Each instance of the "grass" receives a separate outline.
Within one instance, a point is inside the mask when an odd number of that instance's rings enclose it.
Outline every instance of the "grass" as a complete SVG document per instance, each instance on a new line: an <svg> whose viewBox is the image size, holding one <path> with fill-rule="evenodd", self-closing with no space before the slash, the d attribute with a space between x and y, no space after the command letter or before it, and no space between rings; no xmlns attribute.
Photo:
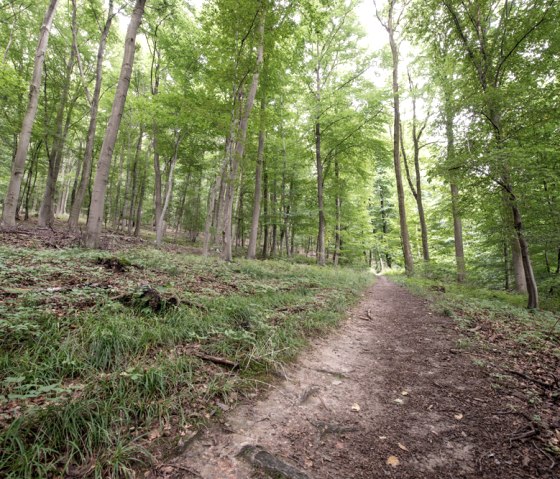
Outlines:
<svg viewBox="0 0 560 479"><path fill-rule="evenodd" d="M335 326L345 311L372 279L371 274L354 270L321 268L284 261L238 261L229 265L218 260L147 248L129 249L115 253L76 249L44 250L0 247L0 333L3 339L0 349L0 476L8 478L41 478L70 473L83 477L133 477L134 470L159 459L162 451L176 446L187 430L193 430L246 393L254 390L279 365L294 358L308 338ZM179 304L155 311L147 303L118 301L125 295L138 298L138 292L149 286L165 298L179 298ZM240 367L234 370L200 359L196 351L238 363ZM125 270L108 268L106 259L116 260Z"/></svg>

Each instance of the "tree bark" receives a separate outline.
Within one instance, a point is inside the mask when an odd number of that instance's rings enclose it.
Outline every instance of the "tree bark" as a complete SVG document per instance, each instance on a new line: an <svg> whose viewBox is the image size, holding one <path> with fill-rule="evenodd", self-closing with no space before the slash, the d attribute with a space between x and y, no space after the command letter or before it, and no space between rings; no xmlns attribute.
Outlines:
<svg viewBox="0 0 560 479"><path fill-rule="evenodd" d="M25 163L32 132L33 125L37 111L43 69L45 56L48 44L49 35L57 5L58 0L51 0L43 20L38 43L35 55L34 68L29 90L29 100L27 110L23 120L18 142L17 148L12 167L10 180L4 202L4 206L2 218L2 225L10 227L15 226L15 217L19 195L25 167Z"/></svg>
<svg viewBox="0 0 560 479"><path fill-rule="evenodd" d="M163 240L165 225L165 216L169 206L173 187L174 172L178 157L178 152L183 136L180 132L176 132L177 137L175 143L173 156L170 161L164 199L159 216L160 217L156 217L156 245L161 246Z"/></svg>
<svg viewBox="0 0 560 479"><path fill-rule="evenodd" d="M121 70L110 117L101 149L92 193L92 197L85 241L86 246L90 248L98 247L104 211L105 194L107 186L110 166L127 96L134 61L136 36L144 11L146 0L137 0L135 5L127 31L125 39L125 48Z"/></svg>
<svg viewBox="0 0 560 479"><path fill-rule="evenodd" d="M82 172L79 185L76 191L72 204L68 224L70 230L74 231L78 229L79 217L84 201L86 192L90 181L97 123L99 104L102 82L102 70L107 40L114 15L113 12L113 0L109 0L109 7L107 17L102 31L97 53L96 73L94 90L91 99L89 124L83 161ZM76 36L76 32L74 32L74 45L79 62L79 54ZM72 0L74 9L76 8L76 0Z"/></svg>
<svg viewBox="0 0 560 479"><path fill-rule="evenodd" d="M464 249L462 227L462 220L459 207L459 190L457 185L453 178L453 174L450 170L450 182L451 204L454 232L454 241L456 264L457 278L457 282L461 283L464 282L466 269L465 266ZM455 152L455 141L453 125L454 117L451 107L451 94L446 92L444 101L445 101L444 107L447 143L446 157L448 165L453 163Z"/></svg>
<svg viewBox="0 0 560 479"><path fill-rule="evenodd" d="M339 163L337 158L335 155L334 164L336 185L335 186L336 190L335 207L335 243L333 257L333 264L338 267L341 248L341 212L342 200L340 196L340 192L339 177L340 179Z"/></svg>
<svg viewBox="0 0 560 479"><path fill-rule="evenodd" d="M261 113L259 133L258 144L257 159L255 173L255 182L253 206L251 227L248 248L247 259L255 259L256 255L257 242L261 203L262 181L262 173L264 153L266 133L265 128L265 118L266 100L263 95L261 99Z"/></svg>
<svg viewBox="0 0 560 479"><path fill-rule="evenodd" d="M224 240L222 258L228 262L232 261L232 227L233 203L238 166L244 154L248 122L255 98L258 86L260 73L264 58L264 39L265 19L266 13L263 6L260 15L258 29L258 39L256 67L241 118L235 141L235 145L227 177L225 192L223 234Z"/></svg>
<svg viewBox="0 0 560 479"><path fill-rule="evenodd" d="M318 214L318 222L317 245L316 251L317 253L317 264L323 267L326 263L325 242L325 232L326 224L324 210L324 196L323 189L324 183L323 166L321 154L321 125L320 121L321 109L321 91L322 87L321 82L320 59L319 60L320 52L319 44L317 42L317 62L315 74L316 74L316 89L315 93L316 97L315 130L315 156L316 164L317 186Z"/></svg>
<svg viewBox="0 0 560 479"><path fill-rule="evenodd" d="M414 266L410 243L406 214L405 198L402 177L400 157L400 143L401 139L400 124L400 105L399 82L399 58L398 47L395 39L394 22L394 12L395 0L390 0L389 9L388 22L386 26L389 36L393 64L392 73L392 85L394 108L393 141L393 159L395 174L397 191L401 240L406 273L409 275L413 274Z"/></svg>

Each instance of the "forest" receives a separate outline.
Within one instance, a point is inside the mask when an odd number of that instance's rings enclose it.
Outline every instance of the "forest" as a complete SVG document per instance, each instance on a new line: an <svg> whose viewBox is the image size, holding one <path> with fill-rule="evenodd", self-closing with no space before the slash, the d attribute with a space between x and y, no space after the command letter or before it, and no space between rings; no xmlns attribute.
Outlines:
<svg viewBox="0 0 560 479"><path fill-rule="evenodd" d="M213 368L247 368L251 380L294 356L305 340L340 317L372 280L370 272L387 275L431 294L460 291L514 304L522 318L534 317L542 341L552 341L556 367L560 289L560 2L553 0L0 0L0 333L0 432L0 477L135 477L130 464L149 462L117 432L98 435L118 397L127 405L120 381L139 375L132 396L137 405L153 395L137 415L125 408L123 424L147 431L156 419L162 425L185 404L218 403L239 385L216 381L217 392L179 391L186 371L195 385L215 376L215 371L197 371L194 360ZM158 357L153 348L198 343L185 363ZM268 310L281 315L308 318L270 332ZM59 434L52 437L35 428L43 417ZM105 409L90 409L106 393ZM144 364L157 358L151 378ZM65 413L84 419L66 425ZM127 332L128 313L139 321ZM190 330L177 326L182 313ZM310 303L322 320L309 316ZM37 408L24 415L29 401Z"/></svg>
<svg viewBox="0 0 560 479"><path fill-rule="evenodd" d="M203 244L204 253L217 252L228 262L236 254L254 258L311 254L319 264L366 262L380 270L392 266L449 273L455 268L459 282L468 276L487 285L529 293L529 307L538 307L538 289L555 292L560 265L557 124L558 9L555 1L507 2L390 2L363 23L356 16L357 1L319 2L216 1L194 6L182 1L124 2L5 2L2 6L2 131L0 186L3 195L3 226L13 227L17 221L35 219L42 228L63 220L70 231L82 231L84 246L97 247L104 228L139 236L143 230L155 231L156 242L179 240ZM365 24L384 42L376 51L367 47Z"/></svg>

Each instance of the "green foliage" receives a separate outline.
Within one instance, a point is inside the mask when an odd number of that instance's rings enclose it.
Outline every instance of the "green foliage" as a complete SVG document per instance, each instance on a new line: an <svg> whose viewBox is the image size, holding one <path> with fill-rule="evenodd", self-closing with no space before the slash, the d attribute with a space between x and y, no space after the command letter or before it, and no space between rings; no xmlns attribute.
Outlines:
<svg viewBox="0 0 560 479"><path fill-rule="evenodd" d="M0 258L3 265L0 286L3 295L8 295L2 306L0 362L0 473L7 478L44 477L57 471L79 471L85 477L132 477L132 469L150 463L150 449L155 443L146 435L151 431L169 427L176 432L187 425L195 426L220 409L217 402L231 402L238 394L259 384L264 374L293 358L306 343L306 339L335 325L346 308L372 279L370 273L341 268L327 269L287 261L237 262L228 265L215 259L165 252L151 248L127 250L115 253L69 249L42 251L1 247ZM148 307L140 309L122 304L116 298L134 291L146 283L180 299L179 306L156 313ZM196 357L199 350L241 364L235 374ZM103 265L99 258L118 258L127 271L115 271ZM91 282L85 288L83 278Z"/></svg>

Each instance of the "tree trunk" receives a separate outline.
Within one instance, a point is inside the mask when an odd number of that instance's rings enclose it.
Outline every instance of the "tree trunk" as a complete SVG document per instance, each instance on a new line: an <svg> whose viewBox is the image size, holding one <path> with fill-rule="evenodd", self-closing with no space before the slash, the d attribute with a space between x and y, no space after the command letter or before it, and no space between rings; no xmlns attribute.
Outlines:
<svg viewBox="0 0 560 479"><path fill-rule="evenodd" d="M413 272L414 266L410 244L406 213L405 198L402 177L400 157L400 143L401 139L400 126L400 106L399 83L399 60L398 47L395 40L394 33L394 1L390 1L390 5L387 28L389 35L393 64L392 79L392 86L394 106L393 145L393 159L396 181L398 200L401 239L406 273L410 276Z"/></svg>
<svg viewBox="0 0 560 479"><path fill-rule="evenodd" d="M50 30L56 9L58 0L51 0L43 20L35 56L33 73L29 91L29 100L27 110L23 120L16 151L12 167L10 180L4 202L4 206L2 218L2 225L10 227L15 226L15 215L22 181L24 172L27 153L31 137L33 124L37 113L42 74L46 50L47 49Z"/></svg>
<svg viewBox="0 0 560 479"><path fill-rule="evenodd" d="M96 73L95 84L90 107L90 118L83 161L82 172L79 185L73 200L68 225L70 230L74 231L78 229L79 217L84 202L86 191L90 181L94 146L100 97L102 82L102 70L107 40L114 15L113 12L113 0L109 0L109 7L106 21L102 31L97 53ZM75 47L79 61L79 54L76 39L74 49ZM74 8L76 0L73 0ZM74 31L74 38L76 34Z"/></svg>
<svg viewBox="0 0 560 479"><path fill-rule="evenodd" d="M112 156L123 113L130 82L135 52L136 35L143 16L146 0L136 0L136 2L126 34L124 55L120 74L109 120L101 149L92 193L92 197L85 241L86 246L90 248L98 247L104 210L105 195Z"/></svg>
<svg viewBox="0 0 560 479"><path fill-rule="evenodd" d="M454 232L454 240L457 276L457 282L462 283L465 279L465 270L466 272L465 264L463 240L462 227L462 219L460 214L458 202L459 202L459 195L458 186L453 183L450 184L452 212Z"/></svg>
<svg viewBox="0 0 560 479"><path fill-rule="evenodd" d="M450 183L451 203L454 232L454 241L456 264L457 278L457 282L462 283L465 279L465 264L462 225L462 220L459 208L459 193L458 186L452 178L453 174L450 170ZM451 94L446 92L444 101L447 143L447 163L451 165L454 159L455 151L454 132L453 127L454 115L451 108Z"/></svg>
<svg viewBox="0 0 560 479"><path fill-rule="evenodd" d="M527 294L528 291L527 286L527 282L525 276L525 271L519 241L516 234L511 240L512 265L515 290L518 293L523 294Z"/></svg>
<svg viewBox="0 0 560 479"><path fill-rule="evenodd" d="M132 181L129 210L127 215L128 219L127 232L129 235L132 233L134 213L134 209L135 203L139 169L138 166L140 160L142 147L142 142L144 133L141 125L137 142L135 153L133 160L132 173L131 171Z"/></svg>
<svg viewBox="0 0 560 479"><path fill-rule="evenodd" d="M317 253L317 264L323 267L326 263L325 244L325 230L326 226L324 210L324 199L323 186L324 182L323 173L323 165L321 155L321 125L320 121L321 107L321 87L320 54L319 44L317 42L317 50L316 82L316 89L315 93L316 97L315 130L315 155L316 163L317 185L318 215L318 222L317 245L316 251Z"/></svg>
<svg viewBox="0 0 560 479"><path fill-rule="evenodd" d="M233 204L235 185L239 163L243 157L244 153L248 123L249 117L252 109L258 86L260 73L264 58L264 37L265 19L266 13L263 6L260 16L258 28L258 39L256 67L241 118L237 134L229 171L227 177L225 192L223 233L224 241L222 257L227 262L232 261L232 226Z"/></svg>
<svg viewBox="0 0 560 479"><path fill-rule="evenodd" d="M263 240L262 255L263 259L267 259L268 245L268 234L269 230L268 225L269 220L268 195L268 175L266 167L266 159L263 159L263 236Z"/></svg>
<svg viewBox="0 0 560 479"><path fill-rule="evenodd" d="M340 179L339 163L336 155L334 160L335 176L336 183L335 187L336 189L335 208L335 243L333 257L333 264L338 267L340 254L341 246L341 207L342 201L340 196L340 192L339 177ZM370 261L371 263L371 256Z"/></svg>
<svg viewBox="0 0 560 479"><path fill-rule="evenodd" d="M142 216L142 210L146 184L147 183L146 178L146 172L144 171L142 176L140 189L138 201L137 206L135 223L134 236L138 237L140 236Z"/></svg>
<svg viewBox="0 0 560 479"><path fill-rule="evenodd" d="M248 247L247 258L250 259L255 259L256 255L257 241L260 213L260 209L262 186L262 173L264 154L266 133L265 128L265 117L266 101L263 94L261 101L261 113L259 133L258 144L257 159L255 173L255 182L253 206L251 227Z"/></svg>
<svg viewBox="0 0 560 479"><path fill-rule="evenodd" d="M173 186L174 172L178 157L178 150L183 137L181 132L176 132L177 137L175 143L173 156L169 164L169 168L167 182L165 190L165 196L159 217L156 215L156 245L161 246L163 240L165 225L165 216L170 203Z"/></svg>
<svg viewBox="0 0 560 479"><path fill-rule="evenodd" d="M524 269L526 284L528 295L528 309L534 309L538 308L539 304L538 290L529 254L528 244L525 238L522 221L522 218L514 196L512 194L511 201L511 205L513 216L515 229L519 243L521 257Z"/></svg>
<svg viewBox="0 0 560 479"><path fill-rule="evenodd" d="M74 48L72 47L67 65L56 117L56 131L52 149L49 158L49 165L46 186L42 203L40 208L38 222L39 226L43 226L52 225L54 218L54 212L53 207L60 168L63 160L63 152L71 117L72 105L67 114L66 123L64 123L64 113L68 100L71 82L71 78L76 57ZM72 26L73 32L76 28L76 10L72 9Z"/></svg>

